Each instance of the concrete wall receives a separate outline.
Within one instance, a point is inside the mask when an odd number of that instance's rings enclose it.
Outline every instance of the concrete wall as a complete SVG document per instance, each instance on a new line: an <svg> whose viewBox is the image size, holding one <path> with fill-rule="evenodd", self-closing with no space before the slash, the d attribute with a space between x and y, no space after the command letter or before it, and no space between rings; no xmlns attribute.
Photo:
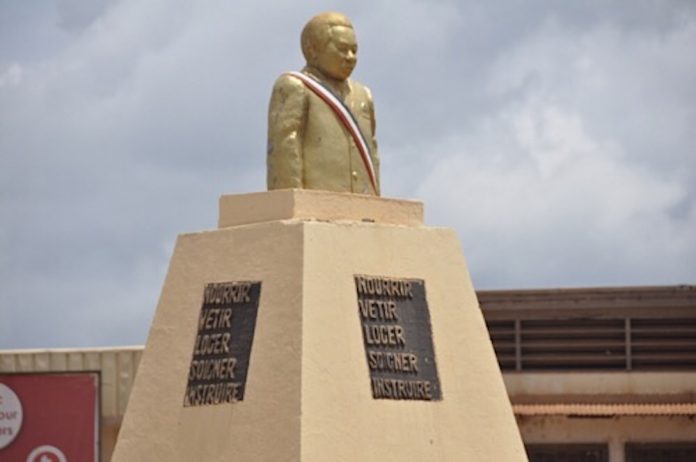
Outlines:
<svg viewBox="0 0 696 462"><path fill-rule="evenodd" d="M558 404L563 403L601 404L626 404L629 409L637 404L695 403L696 372L590 372L550 373L510 373L503 375L512 403ZM601 416L517 415L517 421L525 444L558 444L581 443L608 444L610 462L624 462L624 445L630 442L652 443L696 442L696 421L693 416L660 415L648 416L635 416L605 415Z"/></svg>
<svg viewBox="0 0 696 462"><path fill-rule="evenodd" d="M624 445L628 442L639 442L643 443L656 442L696 442L696 422L693 417L681 416L619 417L605 417L581 418L562 416L539 416L537 417L518 417L518 424L525 444L586 443L609 444L609 462L624 462Z"/></svg>
<svg viewBox="0 0 696 462"><path fill-rule="evenodd" d="M696 401L696 372L575 372L542 372L504 373L504 379L508 393L513 401L520 401L523 397L540 396L551 399L572 396L612 395L613 397L624 396L636 400L643 396L643 401L629 401L633 402L643 402L653 400L658 396L681 395L692 402Z"/></svg>

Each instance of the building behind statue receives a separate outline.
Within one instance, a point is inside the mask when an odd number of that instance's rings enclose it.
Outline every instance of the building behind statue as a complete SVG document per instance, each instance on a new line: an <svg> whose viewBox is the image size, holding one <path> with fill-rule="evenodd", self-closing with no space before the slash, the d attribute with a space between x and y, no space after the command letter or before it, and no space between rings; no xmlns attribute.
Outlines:
<svg viewBox="0 0 696 462"><path fill-rule="evenodd" d="M478 291L478 295L530 461L583 462L650 462L657 461L684 462L696 460L696 286L520 290L516 291ZM109 461L141 354L142 346L89 349L0 350L0 383L7 383L10 378L30 379L37 384L89 375L98 385L98 418L95 422L97 439L77 438L88 445L95 445L101 461ZM69 429L63 418L49 424ZM30 423L25 420L21 431L30 431ZM6 421L0 420L0 439Z"/></svg>

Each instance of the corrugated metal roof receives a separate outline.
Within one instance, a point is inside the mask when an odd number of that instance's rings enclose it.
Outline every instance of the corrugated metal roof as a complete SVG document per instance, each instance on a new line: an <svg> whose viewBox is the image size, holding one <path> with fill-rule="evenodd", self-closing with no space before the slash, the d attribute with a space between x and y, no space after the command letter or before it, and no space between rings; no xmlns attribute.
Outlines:
<svg viewBox="0 0 696 462"><path fill-rule="evenodd" d="M102 416L108 419L120 419L125 411L132 384L143 350L142 346L118 347L75 349L13 350L0 350L0 375L7 373L77 372L82 371L100 371Z"/></svg>
<svg viewBox="0 0 696 462"><path fill-rule="evenodd" d="M576 403L564 403L562 404L513 404L514 414L520 416L549 416L553 415L572 416L676 416L680 415L687 416L696 415L696 403L664 403L598 404Z"/></svg>

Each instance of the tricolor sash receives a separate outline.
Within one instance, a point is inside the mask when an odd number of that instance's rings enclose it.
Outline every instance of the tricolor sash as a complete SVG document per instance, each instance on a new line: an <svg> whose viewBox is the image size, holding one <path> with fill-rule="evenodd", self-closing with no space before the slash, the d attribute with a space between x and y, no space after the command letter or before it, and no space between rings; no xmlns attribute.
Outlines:
<svg viewBox="0 0 696 462"><path fill-rule="evenodd" d="M378 194L376 175L371 156L369 146L355 118L349 108L328 88L323 84L310 76L291 70L288 74L299 79L308 88L322 100L331 108L353 139L358 150L368 175L375 194Z"/></svg>

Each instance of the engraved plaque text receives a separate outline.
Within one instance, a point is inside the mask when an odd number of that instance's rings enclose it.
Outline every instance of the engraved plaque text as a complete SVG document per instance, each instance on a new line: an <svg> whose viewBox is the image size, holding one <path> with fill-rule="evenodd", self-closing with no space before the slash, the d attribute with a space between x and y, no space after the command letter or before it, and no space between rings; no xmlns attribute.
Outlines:
<svg viewBox="0 0 696 462"><path fill-rule="evenodd" d="M370 375L373 399L413 400L441 400L442 396L433 347L430 317L426 297L424 280L415 279L399 279L375 276L355 275L358 303L358 309L367 361Z"/></svg>
<svg viewBox="0 0 696 462"><path fill-rule="evenodd" d="M223 282L207 284L204 290L203 298L184 400L184 407L230 403L243 400L260 296L261 282Z"/></svg>

